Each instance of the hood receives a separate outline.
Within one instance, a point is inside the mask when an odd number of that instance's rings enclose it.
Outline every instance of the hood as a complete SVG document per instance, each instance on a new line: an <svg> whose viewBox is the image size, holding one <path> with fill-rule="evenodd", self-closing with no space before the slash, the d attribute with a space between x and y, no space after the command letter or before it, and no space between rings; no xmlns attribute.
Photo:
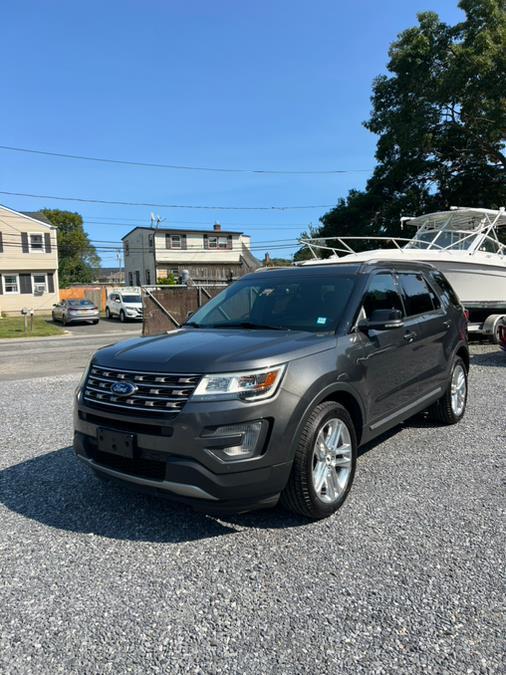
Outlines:
<svg viewBox="0 0 506 675"><path fill-rule="evenodd" d="M159 336L136 338L100 349L95 355L94 362L105 367L144 371L151 371L181 373L207 373L262 368L334 348L336 344L336 335L291 331L226 329L188 329L176 330Z"/></svg>

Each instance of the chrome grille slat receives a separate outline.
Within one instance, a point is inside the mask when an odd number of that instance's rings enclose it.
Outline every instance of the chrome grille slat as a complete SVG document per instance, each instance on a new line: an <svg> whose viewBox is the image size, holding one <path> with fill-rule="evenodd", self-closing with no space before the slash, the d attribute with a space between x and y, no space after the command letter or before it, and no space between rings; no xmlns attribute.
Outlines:
<svg viewBox="0 0 506 675"><path fill-rule="evenodd" d="M118 397L105 389L98 389L88 384L87 383L86 390L92 391L115 398ZM179 397L164 397L156 395L156 401L169 401L181 403L188 399ZM135 393L127 397L128 398L140 399L145 400L154 400L155 395L151 396L146 396L142 394Z"/></svg>
<svg viewBox="0 0 506 675"><path fill-rule="evenodd" d="M146 381L139 381L134 379L130 379L127 381L131 381L139 387L153 388L154 387L162 389L187 389L192 391L195 389L195 385L171 384L163 384L154 382L150 383ZM90 375L89 379L107 383L112 383L121 378L104 378L96 375ZM120 379L125 381L126 376Z"/></svg>
<svg viewBox="0 0 506 675"><path fill-rule="evenodd" d="M83 397L96 406L108 406L151 413L158 413L162 412L177 413L182 409L198 384L201 376L194 374L184 374L132 371L93 365L85 383ZM110 389L116 383L129 383L135 385L136 390L128 395L120 395Z"/></svg>

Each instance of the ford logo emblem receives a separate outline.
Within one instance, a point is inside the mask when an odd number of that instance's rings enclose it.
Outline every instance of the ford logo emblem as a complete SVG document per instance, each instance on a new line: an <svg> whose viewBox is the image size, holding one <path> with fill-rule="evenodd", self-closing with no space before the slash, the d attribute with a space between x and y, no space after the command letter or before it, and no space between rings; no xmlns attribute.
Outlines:
<svg viewBox="0 0 506 675"><path fill-rule="evenodd" d="M132 394L137 391L137 386L131 383L127 382L114 382L111 387L111 392L117 395L122 396L128 396Z"/></svg>

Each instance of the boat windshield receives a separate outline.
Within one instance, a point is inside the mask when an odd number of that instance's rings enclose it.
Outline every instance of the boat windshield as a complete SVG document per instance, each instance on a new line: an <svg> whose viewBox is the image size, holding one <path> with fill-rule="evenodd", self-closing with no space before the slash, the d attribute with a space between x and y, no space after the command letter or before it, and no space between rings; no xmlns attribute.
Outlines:
<svg viewBox="0 0 506 675"><path fill-rule="evenodd" d="M426 230L424 231L419 231L412 240L405 247L411 249L415 248L422 249L432 248L433 249L443 249L450 248L453 250L468 250L476 238L470 235L470 231L444 230Z"/></svg>

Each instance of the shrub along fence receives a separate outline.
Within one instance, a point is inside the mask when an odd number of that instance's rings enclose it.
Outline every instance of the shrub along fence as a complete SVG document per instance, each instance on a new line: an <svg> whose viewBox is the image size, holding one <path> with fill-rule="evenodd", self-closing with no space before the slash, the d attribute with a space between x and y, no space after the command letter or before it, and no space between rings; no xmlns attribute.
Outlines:
<svg viewBox="0 0 506 675"><path fill-rule="evenodd" d="M195 311L224 289L227 285L189 286L168 286L156 288L142 288L144 323L143 321L143 335L147 336L159 334L177 328L186 321L189 313Z"/></svg>

